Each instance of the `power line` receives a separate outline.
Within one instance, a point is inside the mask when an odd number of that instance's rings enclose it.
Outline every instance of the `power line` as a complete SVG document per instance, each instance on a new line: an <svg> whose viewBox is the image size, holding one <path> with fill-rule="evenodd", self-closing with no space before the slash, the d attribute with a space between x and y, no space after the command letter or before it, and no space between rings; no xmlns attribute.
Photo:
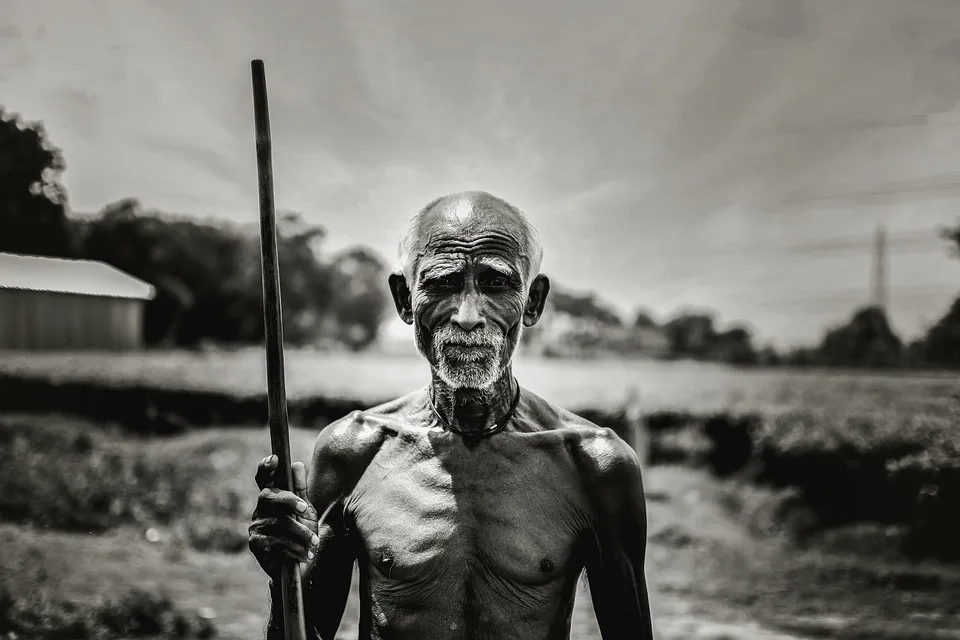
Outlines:
<svg viewBox="0 0 960 640"><path fill-rule="evenodd" d="M930 248L934 246L949 247L949 241L940 235L940 229L932 229L928 230L906 230L895 232L883 231L886 245L907 248ZM836 249L842 250L851 249L857 250L873 245L876 241L876 233L871 236L861 234L831 237L808 242L791 247L792 250L803 251L831 250Z"/></svg>
<svg viewBox="0 0 960 640"><path fill-rule="evenodd" d="M943 173L917 178L911 178L890 182L870 188L860 189L852 189L830 193L812 194L796 193L769 205L775 208L796 208L817 203L867 202L908 197L912 199L919 197L934 198L955 197L960 189L960 171L949 171Z"/></svg>
<svg viewBox="0 0 960 640"><path fill-rule="evenodd" d="M718 299L725 300L735 300L747 298L761 299L764 303L777 304L801 303L814 301L841 300L851 301L861 299L866 301L871 299L865 290L857 288L847 288L830 290L812 290L801 292L795 292L792 296L770 299L764 299L757 295L755 291L744 291L721 295ZM888 295L899 300L907 298L921 298L960 294L960 279L955 286L948 283L902 287L895 287L888 289Z"/></svg>
<svg viewBox="0 0 960 640"><path fill-rule="evenodd" d="M793 246L786 250L790 253L816 253L854 251L862 251L876 242L876 238L858 237L851 238L839 238L813 242ZM897 249L901 251L908 250L932 250L936 247L948 248L946 241L935 237L913 237L904 235L899 237L891 237L888 233L886 242L888 247Z"/></svg>
<svg viewBox="0 0 960 640"><path fill-rule="evenodd" d="M874 245L876 238L872 235L859 234L828 237L794 244L775 244L754 241L750 243L737 245L729 242L726 247L697 251L697 257L704 260L716 257L751 257L785 255L855 252L861 252ZM913 230L886 233L886 243L888 252L894 250L898 253L913 251L933 252L939 249L945 253L950 249L950 242L939 236L937 230L922 231Z"/></svg>

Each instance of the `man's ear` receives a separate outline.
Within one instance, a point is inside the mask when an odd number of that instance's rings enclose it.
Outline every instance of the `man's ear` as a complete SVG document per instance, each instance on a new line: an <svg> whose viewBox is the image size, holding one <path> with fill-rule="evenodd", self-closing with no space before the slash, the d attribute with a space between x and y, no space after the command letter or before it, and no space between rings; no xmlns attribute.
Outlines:
<svg viewBox="0 0 960 640"><path fill-rule="evenodd" d="M409 325L413 325L413 318L411 292L402 273L397 272L390 275L388 281L392 296L398 313L403 322Z"/></svg>
<svg viewBox="0 0 960 640"><path fill-rule="evenodd" d="M523 315L523 322L525 327L532 327L539 321L544 311L545 305L550 289L550 282L548 277L543 274L539 274L534 279L530 287Z"/></svg>

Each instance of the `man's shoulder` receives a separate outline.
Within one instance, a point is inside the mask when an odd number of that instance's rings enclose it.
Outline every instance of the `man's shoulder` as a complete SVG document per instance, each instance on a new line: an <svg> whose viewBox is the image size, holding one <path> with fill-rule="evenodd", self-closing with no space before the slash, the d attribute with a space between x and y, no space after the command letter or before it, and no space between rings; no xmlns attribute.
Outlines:
<svg viewBox="0 0 960 640"><path fill-rule="evenodd" d="M602 482L619 482L630 478L639 473L640 467L638 458L631 445L623 439L611 428L599 426L590 420L554 404L534 394L529 394L537 407L537 412L546 419L547 430L552 431L562 438L579 470L587 479Z"/></svg>
<svg viewBox="0 0 960 640"><path fill-rule="evenodd" d="M419 389L400 397L363 410L354 410L323 428L317 436L315 448L315 457L319 455L328 458L363 458L373 454L388 437L395 435L408 416L421 407L426 396L424 389Z"/></svg>

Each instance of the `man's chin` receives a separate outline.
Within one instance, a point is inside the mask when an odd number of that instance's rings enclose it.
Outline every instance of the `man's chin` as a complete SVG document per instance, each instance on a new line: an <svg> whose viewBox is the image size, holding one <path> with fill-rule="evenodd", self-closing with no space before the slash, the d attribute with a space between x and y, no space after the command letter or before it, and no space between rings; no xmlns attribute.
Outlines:
<svg viewBox="0 0 960 640"><path fill-rule="evenodd" d="M449 364L441 362L437 368L440 377L451 387L455 389L461 389L484 390L490 387L498 378L500 373L495 366L477 366L463 363Z"/></svg>

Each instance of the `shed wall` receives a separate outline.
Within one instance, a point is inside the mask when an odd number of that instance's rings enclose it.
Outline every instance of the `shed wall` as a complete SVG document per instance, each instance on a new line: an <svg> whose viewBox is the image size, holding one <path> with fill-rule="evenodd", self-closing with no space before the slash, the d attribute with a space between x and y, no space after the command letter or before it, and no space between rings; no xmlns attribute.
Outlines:
<svg viewBox="0 0 960 640"><path fill-rule="evenodd" d="M143 308L144 300L80 295L64 293L0 289L0 349L41 351L60 350L123 350L136 349L142 347Z"/></svg>

